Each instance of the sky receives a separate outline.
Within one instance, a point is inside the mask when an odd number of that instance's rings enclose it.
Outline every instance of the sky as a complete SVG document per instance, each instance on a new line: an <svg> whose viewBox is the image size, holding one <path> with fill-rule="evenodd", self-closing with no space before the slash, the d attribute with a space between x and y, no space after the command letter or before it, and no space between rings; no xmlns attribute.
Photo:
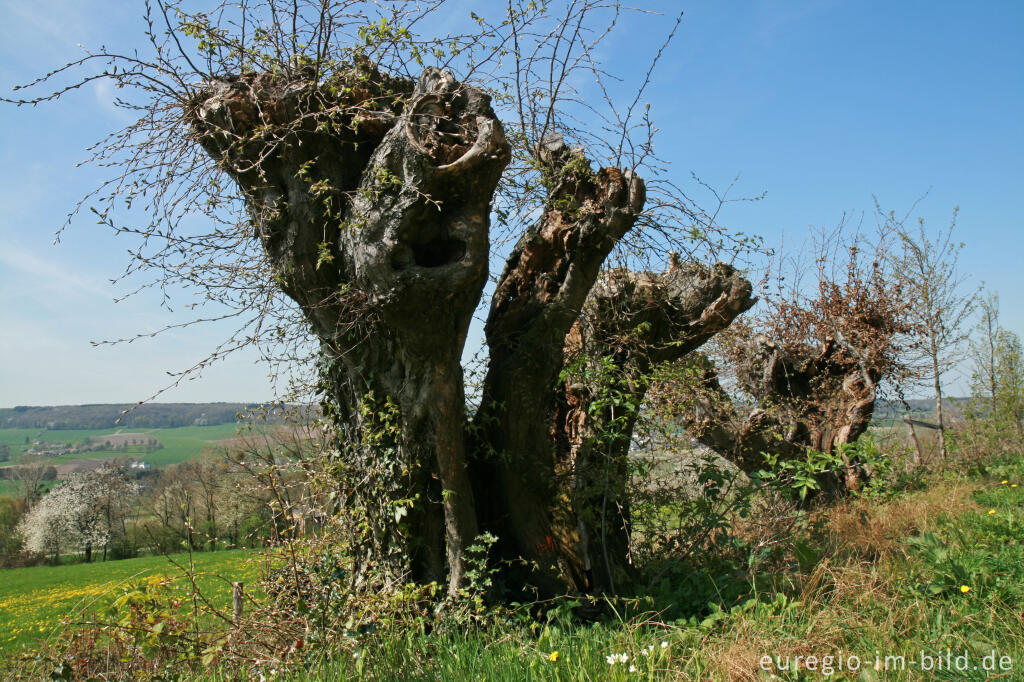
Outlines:
<svg viewBox="0 0 1024 682"><path fill-rule="evenodd" d="M802 242L809 229L836 225L844 214L872 213L876 197L882 207L904 213L923 197L913 213L932 229L947 227L955 206L960 208L956 233L965 244L959 266L970 282L1000 293L1003 326L1024 333L1022 245L1024 177L1024 2L1000 2L771 0L642 2L638 5L673 16L681 5L686 16L645 97L658 129L658 153L671 163L671 176L685 185L693 173L719 189L736 180L733 196L765 196L760 202L730 204L720 221L734 230L760 235L770 244ZM106 177L102 168L76 166L91 143L128 122L108 83L97 82L54 104L18 108L0 104L0 401L0 406L142 401L169 384L169 371L183 370L206 356L231 330L225 325L183 329L112 347L94 342L133 336L189 319L181 307L161 308L157 296L143 295L116 302L128 290L110 283L125 267L132 242L82 216L55 246L54 235L74 203ZM83 0L0 0L0 92L81 55L79 46L142 46L142 3ZM163 401L261 401L273 397L267 371L252 352L240 352L159 397ZM626 79L640 77L669 20L650 16L628 19L603 56ZM963 375L948 378L954 393L964 391ZM470 343L480 340L476 326Z"/></svg>

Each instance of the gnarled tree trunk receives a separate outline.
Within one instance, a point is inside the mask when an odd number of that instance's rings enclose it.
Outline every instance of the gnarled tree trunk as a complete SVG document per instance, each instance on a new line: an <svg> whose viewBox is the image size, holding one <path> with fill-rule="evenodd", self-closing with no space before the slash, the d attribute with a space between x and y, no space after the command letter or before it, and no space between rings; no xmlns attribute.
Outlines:
<svg viewBox="0 0 1024 682"><path fill-rule="evenodd" d="M678 360L693 352L754 304L751 285L735 268L721 263L709 268L696 263L679 264L674 257L666 273L636 273L622 269L610 270L592 291L583 315L576 323L566 342L566 354L573 367L557 396L558 459L571 475L571 498L576 517L579 553L584 557L591 590L614 593L629 575L630 511L628 488L630 481L629 453L634 429L657 365Z"/></svg>
<svg viewBox="0 0 1024 682"><path fill-rule="evenodd" d="M556 137L545 141L546 177L550 187L547 205L539 221L515 245L493 297L485 328L490 358L476 421L482 456L473 462L475 484L492 492L481 500L480 510L484 527L497 530L502 541L499 549L504 559L522 558L535 568L529 581L547 593L587 589L588 583L574 525L564 514L567 501L561 497L552 433L556 410L555 388L564 363L563 348L566 336L575 323L606 257L639 216L646 195L643 180L615 168L605 168L594 174L587 160Z"/></svg>
<svg viewBox="0 0 1024 682"><path fill-rule="evenodd" d="M799 353L781 348L763 336L755 336L744 345L738 375L741 387L758 402L754 407L737 406L720 385L714 365L705 358L696 361L702 377L690 394L690 409L686 411L685 426L698 440L749 473L765 467L764 452L770 452L787 459L801 456L809 450L834 453L840 444L852 443L867 430L873 413L880 371L857 360L858 352L841 339L830 337L819 348L803 348ZM848 489L858 485L859 475L851 461L843 461L847 468L842 482Z"/></svg>
<svg viewBox="0 0 1024 682"><path fill-rule="evenodd" d="M349 468L357 475L347 490L348 507L367 518L367 532L358 545L364 570L372 566L394 579L441 580L447 570L452 590L462 582L464 550L477 535L473 496L465 470L463 392L460 352L487 276L489 209L496 183L509 159L509 147L484 92L457 83L447 73L428 68L416 84L386 77L367 65L357 65L343 83L318 83L301 77L291 81L264 74L211 83L196 106L193 123L203 145L241 186L250 205L257 231L284 291L300 305L320 341L326 360L327 389Z"/></svg>
<svg viewBox="0 0 1024 682"><path fill-rule="evenodd" d="M560 375L581 342L591 349L603 344L627 373L641 374L657 363L695 349L749 305L750 285L727 266L675 268L659 276L617 272L592 294L604 260L641 214L646 196L643 180L615 167L592 171L589 160L554 136L545 140L539 155L549 196L540 219L515 245L493 296L485 330L491 356L480 407L468 425L460 359L470 320L487 278L489 210L496 185L509 157L509 146L485 94L431 68L414 83L385 76L368 64L355 64L346 76L322 83L302 72L289 77L253 73L209 83L188 113L199 141L244 191L256 231L282 289L298 303L322 347L325 406L338 431L344 470L343 496L347 510L365 521L355 544L357 578L446 580L452 594L464 583L466 549L482 530L497 534L500 558L531 568L523 579L543 593L615 591L615 572L626 564L628 537L622 524L609 529L610 503L622 517L623 495L579 494L574 482L593 475L605 460L624 460L634 422L600 414L583 424L586 432L605 429L610 419L620 431L613 452L591 447L593 438L568 438L568 413L576 404ZM625 325L644 323L651 330L629 347ZM612 485L624 490L628 474L617 464ZM585 308L598 337L579 325ZM613 301L620 301L630 315L620 320ZM599 571L594 551L607 556ZM638 383L633 400L644 399Z"/></svg>

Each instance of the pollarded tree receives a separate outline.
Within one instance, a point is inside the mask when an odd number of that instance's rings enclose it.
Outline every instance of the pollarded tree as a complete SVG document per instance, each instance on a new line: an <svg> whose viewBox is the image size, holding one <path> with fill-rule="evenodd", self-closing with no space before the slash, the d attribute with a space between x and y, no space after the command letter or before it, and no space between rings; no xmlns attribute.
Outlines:
<svg viewBox="0 0 1024 682"><path fill-rule="evenodd" d="M844 222L832 232L822 234L814 248L815 264L777 259L767 280L775 285L763 293L765 304L746 321L736 324L716 340L718 365L707 357L690 358L684 371L659 387L658 402L673 402L682 422L697 439L748 473L764 467L766 452L785 459L803 457L811 450L841 455L845 469L840 481L828 481L853 489L861 476L856 462L850 462L841 445L852 443L867 430L884 380L897 383L908 374L907 354L914 346L911 303L904 295L904 277L893 268L893 257L902 251L898 233L883 224L872 238L859 232L850 236Z"/></svg>
<svg viewBox="0 0 1024 682"><path fill-rule="evenodd" d="M639 104L649 71L633 99L616 106L595 50L628 11L613 0L509 3L494 22L474 14L467 32L428 37L445 3L322 1L248 3L244 0L190 15L168 1L147 5L148 56L100 51L43 78L36 86L97 61L107 66L30 103L53 99L93 78L108 78L135 95L123 104L141 117L98 149L97 159L122 171L91 198L102 221L141 238L132 270L152 270L160 286L187 286L248 322L211 359L238 345L255 342L273 359L269 338L298 353L312 340L319 362L319 389L336 437L337 499L353 523L354 580L447 580L451 593L463 585L467 547L484 531L497 536L498 555L530 570L518 575L544 592L612 590L625 564L628 522L609 523L606 507L629 473L612 466L600 495L576 493L576 484L596 466L565 419L601 387L579 391L563 372L567 360L588 353L592 329L633 374L696 348L748 306L750 287L733 268L688 263L654 275L669 246L694 255L717 240L715 222L663 178L651 151L651 123ZM474 414L469 415L461 358L474 310L486 306L487 365ZM513 238L515 244L486 304L490 248ZM120 224L114 204L123 200L144 205L150 218L141 228ZM614 422L618 445L604 455L620 461L633 424L593 410L594 421ZM195 213L206 217L209 231L193 230ZM594 288L610 258L618 263ZM630 390L641 400L642 382Z"/></svg>

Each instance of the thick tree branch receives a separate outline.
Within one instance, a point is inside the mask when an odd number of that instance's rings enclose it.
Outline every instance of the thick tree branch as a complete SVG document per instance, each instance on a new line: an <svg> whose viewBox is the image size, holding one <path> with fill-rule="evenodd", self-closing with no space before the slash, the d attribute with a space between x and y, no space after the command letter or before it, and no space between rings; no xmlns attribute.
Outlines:
<svg viewBox="0 0 1024 682"><path fill-rule="evenodd" d="M485 454L474 465L478 489L497 488L494 495L481 506L481 521L503 538L504 555L534 562L539 571L535 581L548 592L585 588L585 581L573 567L583 563L573 554L574 539L556 536L552 520L556 464L551 430L555 404L553 391L563 364L562 346L596 279L602 263L641 212L645 197L644 181L617 168L603 168L595 174L580 151L568 148L559 137L547 139L540 155L549 192L543 215L515 246L498 283L485 328L491 359L484 384L481 406L476 417L476 430L483 438Z"/></svg>
<svg viewBox="0 0 1024 682"><path fill-rule="evenodd" d="M582 555L591 589L601 592L614 592L629 569L626 562L630 540L630 508L627 491L630 480L629 453L633 432L656 365L688 356L754 304L751 284L733 267L720 263L710 268L694 263L679 264L673 254L671 265L665 273L634 273L624 269L610 270L593 289L583 315L567 338L566 353L573 368L558 396L559 461L571 479L569 496L576 511L578 552Z"/></svg>

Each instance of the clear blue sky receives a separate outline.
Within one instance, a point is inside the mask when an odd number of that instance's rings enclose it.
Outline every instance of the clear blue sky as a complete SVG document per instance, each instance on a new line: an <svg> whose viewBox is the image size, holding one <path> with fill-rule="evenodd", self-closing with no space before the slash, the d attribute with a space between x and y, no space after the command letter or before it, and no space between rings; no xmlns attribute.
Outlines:
<svg viewBox="0 0 1024 682"><path fill-rule="evenodd" d="M935 228L947 225L953 206L960 206L959 235L966 243L961 269L1001 294L1003 324L1024 333L1024 304L1021 300L1024 164L1024 2L714 1L685 2L686 19L647 96L660 133L660 152L683 183L692 171L720 188L742 173L736 194L768 194L762 202L734 206L722 220L734 229L762 235L770 242L801 240L810 226L834 225L845 211L871 211L875 195L885 208L903 211L930 189L917 213ZM101 83L83 89L60 104L28 108L0 106L0 405L137 401L166 384L166 371L187 368L224 338L227 328L188 329L122 346L94 348L89 341L128 336L186 318L187 312L161 310L151 295L114 304L121 291L107 281L125 267L130 241L117 239L86 217L76 222L58 247L51 241L71 205L102 178L101 168L74 168L88 145L126 120L111 104L112 88ZM0 88L24 81L81 54L76 45L132 45L141 31L141 3L81 0L2 0L4 21L0 28ZM161 401L259 400L271 397L265 371L249 354L228 360L196 380L163 395ZM656 46L650 23L635 22L607 52L621 74L640 69ZM676 3L640 3L672 12Z"/></svg>

